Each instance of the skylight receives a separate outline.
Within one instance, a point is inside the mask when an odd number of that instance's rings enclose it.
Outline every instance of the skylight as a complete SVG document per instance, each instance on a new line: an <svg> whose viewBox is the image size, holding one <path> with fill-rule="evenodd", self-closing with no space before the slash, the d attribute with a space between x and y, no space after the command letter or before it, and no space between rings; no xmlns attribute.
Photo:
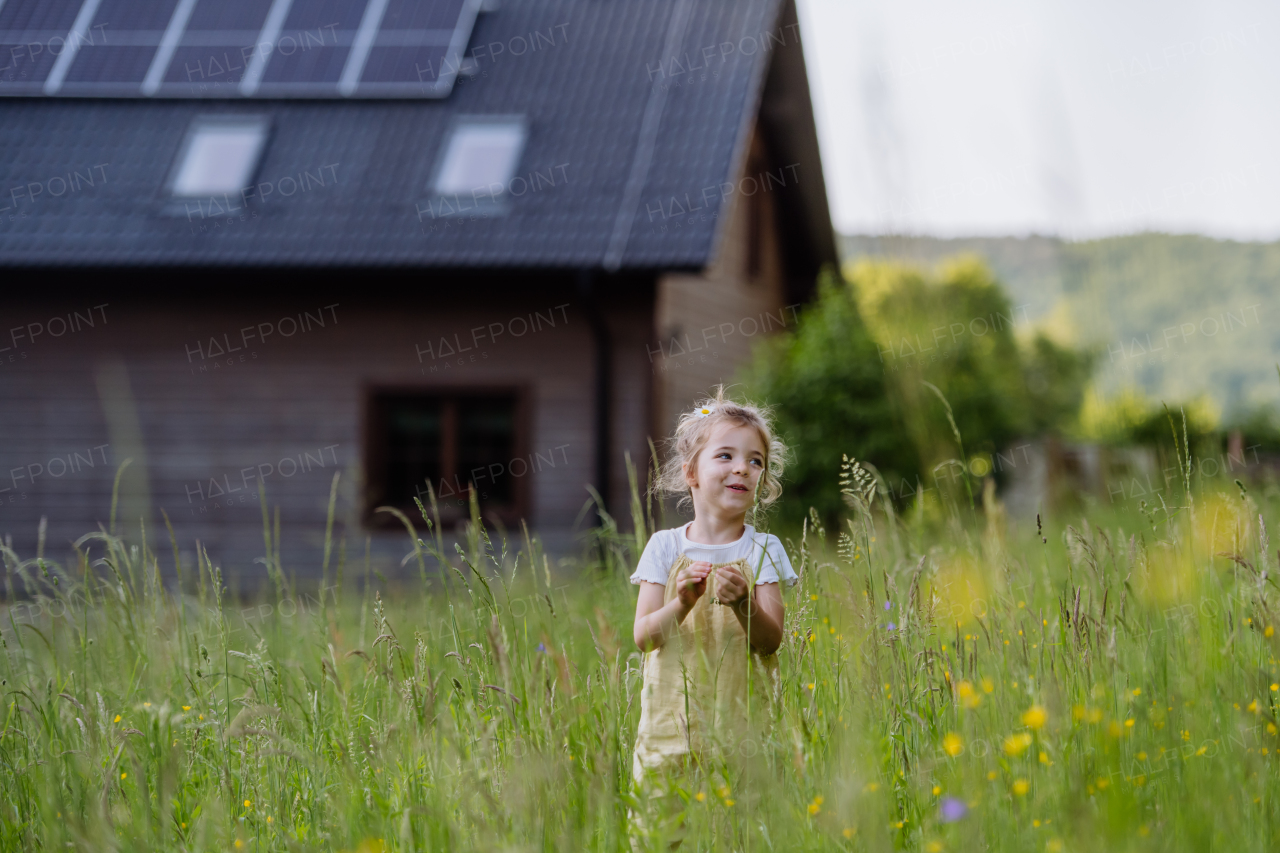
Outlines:
<svg viewBox="0 0 1280 853"><path fill-rule="evenodd" d="M461 120L455 125L447 143L434 184L434 191L442 195L483 193L492 198L502 196L516 171L526 138L526 129L522 117L474 117Z"/></svg>
<svg viewBox="0 0 1280 853"><path fill-rule="evenodd" d="M266 141L267 125L265 119L256 116L200 117L192 125L170 186L174 197L206 197L239 192L252 184Z"/></svg>

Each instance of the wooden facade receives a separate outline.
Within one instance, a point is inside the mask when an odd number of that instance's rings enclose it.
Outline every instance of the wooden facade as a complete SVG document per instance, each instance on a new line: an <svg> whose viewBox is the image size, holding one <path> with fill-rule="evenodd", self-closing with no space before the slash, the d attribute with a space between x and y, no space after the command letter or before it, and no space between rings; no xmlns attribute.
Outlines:
<svg viewBox="0 0 1280 853"><path fill-rule="evenodd" d="M554 554L568 554L593 515L582 513L596 479L593 380L596 363L590 312L573 276L548 274L496 275L461 271L427 275L295 272L289 296L268 296L281 274L265 270L225 274L138 270L107 275L90 287L72 272L48 273L50 289L68 294L48 301L37 288L7 306L14 328L46 329L2 354L4 397L0 525L25 554L32 552L42 516L51 553L109 521L113 477L125 458L132 460L122 477L117 523L134 529L146 517L153 545L164 543L156 528L164 509L190 559L197 539L231 571L255 578L263 545L259 482L272 509L279 507L284 550L301 573L314 573L332 476L341 473L336 516L351 558L361 557L366 534L382 571L394 571L408 545L404 529L366 500L367 464L376 451L376 436L370 435L370 396L381 391L514 390L523 402L519 454L497 462L516 483L522 514ZM796 306L787 307L772 194L764 192L734 193L717 262L702 274L629 275L605 282L597 299L609 342L609 508L627 525L628 455L644 479L650 440L661 441L683 409L718 382L732 383L755 341L792 323ZM765 171L758 141L738 183ZM462 509L467 497L447 490L439 498L445 512ZM55 318L79 313L76 329L54 337Z"/></svg>

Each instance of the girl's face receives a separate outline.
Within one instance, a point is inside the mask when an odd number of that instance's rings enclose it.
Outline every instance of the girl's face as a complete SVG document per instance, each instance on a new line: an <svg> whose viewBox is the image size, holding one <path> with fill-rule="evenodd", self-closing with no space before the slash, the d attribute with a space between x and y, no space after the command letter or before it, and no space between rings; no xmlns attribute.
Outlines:
<svg viewBox="0 0 1280 853"><path fill-rule="evenodd" d="M695 512L743 517L753 504L757 483L765 466L765 449L761 436L755 428L725 421L714 427L706 444L696 458L693 466L684 466L686 481L691 488Z"/></svg>

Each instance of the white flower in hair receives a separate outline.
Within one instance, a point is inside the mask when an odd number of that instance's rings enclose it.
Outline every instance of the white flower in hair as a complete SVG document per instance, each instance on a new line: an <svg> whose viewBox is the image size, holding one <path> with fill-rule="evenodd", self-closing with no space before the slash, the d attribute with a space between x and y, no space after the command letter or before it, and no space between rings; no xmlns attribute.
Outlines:
<svg viewBox="0 0 1280 853"><path fill-rule="evenodd" d="M699 417L706 417L714 412L714 407L702 407L694 412L695 415Z"/></svg>

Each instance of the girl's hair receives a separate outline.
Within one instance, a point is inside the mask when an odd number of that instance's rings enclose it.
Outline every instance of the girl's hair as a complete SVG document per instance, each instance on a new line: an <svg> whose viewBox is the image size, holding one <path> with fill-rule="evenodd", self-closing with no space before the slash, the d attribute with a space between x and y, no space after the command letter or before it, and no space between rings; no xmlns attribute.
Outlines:
<svg viewBox="0 0 1280 853"><path fill-rule="evenodd" d="M717 385L713 396L701 400L694 409L681 415L673 437L666 441L668 451L653 490L660 494L679 495L678 508L693 504L691 490L685 479L684 469L686 465L692 470L713 429L722 422L752 427L758 431L765 449L764 467L758 489L758 506L764 509L777 500L782 491L781 478L789 453L788 447L775 435L772 412L768 407L733 400L727 397L723 385Z"/></svg>

